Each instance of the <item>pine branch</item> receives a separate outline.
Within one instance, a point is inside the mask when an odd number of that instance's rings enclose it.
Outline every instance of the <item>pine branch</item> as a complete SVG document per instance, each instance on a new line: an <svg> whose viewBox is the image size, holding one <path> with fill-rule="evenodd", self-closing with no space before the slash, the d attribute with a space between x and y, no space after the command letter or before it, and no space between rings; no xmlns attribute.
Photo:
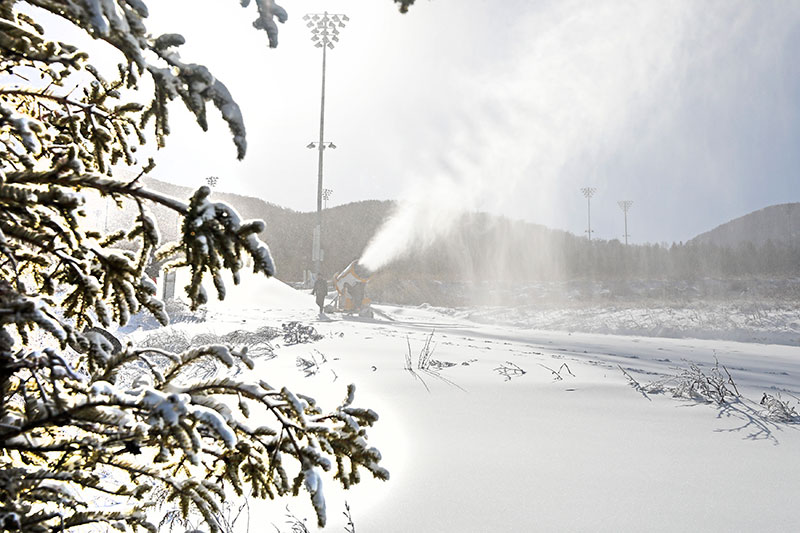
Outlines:
<svg viewBox="0 0 800 533"><path fill-rule="evenodd" d="M135 402L105 401L92 401L74 406L68 409L53 413L45 417L30 421L17 428L4 432L0 432L0 444L15 438L31 431L35 429L50 426L61 426L76 419L78 414L82 411L99 407L112 407L136 410L141 408L139 404Z"/></svg>
<svg viewBox="0 0 800 533"><path fill-rule="evenodd" d="M137 183L127 183L92 174L81 175L77 174L65 174L60 168L49 171L39 172L11 172L6 174L6 182L20 184L38 184L70 186L77 188L88 188L97 190L106 195L119 194L150 201L166 207L183 215L188 214L189 210L188 205L173 198L144 188Z"/></svg>
<svg viewBox="0 0 800 533"><path fill-rule="evenodd" d="M229 126L241 158L246 148L244 121L226 86L201 65L181 62L176 50L183 38L169 34L154 38L145 27L147 12L144 0L63 1L29 0L33 15L17 12L17 2L0 2L0 72L25 78L23 68L35 71L24 88L0 87L1 150L5 155L0 167L0 455L6 458L0 470L0 490L4 495L3 527L35 533L68 529L84 524L120 522L129 528L156 531L138 506L129 514L93 510L83 490L73 495L64 492L70 483L102 492L119 500L142 501L150 492L149 481L165 490L165 500L174 503L185 517L199 514L212 532L221 530L219 516L227 485L242 495L245 483L258 498L299 492L305 482L321 524L325 518L316 469L329 470L334 459L344 487L359 480L359 466L386 480L388 473L379 466L380 453L366 445L366 428L378 419L373 411L352 407L353 387L337 410L325 415L312 398L269 386L224 378L200 380L190 374L195 365L211 359L214 368L254 364L246 355L221 346L191 349L177 355L164 350L114 347L100 331L75 329L89 323L126 322L130 314L147 307L159 320L166 316L144 272L159 239L149 204L162 206L184 218L181 241L158 254L192 270L189 292L194 308L207 299L200 282L210 274L220 298L224 298L223 270L229 270L237 284L244 255L254 258L253 270L271 276L276 271L268 247L256 236L265 229L262 221L243 221L230 206L210 201L208 187L200 188L187 203L144 188L139 179L152 169L152 159L132 181L110 179L117 163L135 167L134 148L145 143L144 125L154 117L156 143L162 146L169 131L167 103L179 97L203 129L207 128L206 105L215 105ZM38 7L122 52L126 59L111 82L86 61L87 54L75 47L46 39ZM84 189L137 205L138 216L132 229L106 235L85 229ZM287 15L273 0L257 0L257 28L267 32L271 46L277 45L277 26ZM145 109L124 91L151 91L140 86L143 75L154 80L152 105ZM62 349L35 349L41 332L50 332ZM270 425L247 427L251 404ZM69 76L89 73L90 79L66 92ZM422 363L427 366L433 348L429 338ZM95 473L108 467L118 473L101 479ZM19 525L5 523L13 509ZM121 484L124 471L136 488Z"/></svg>
<svg viewBox="0 0 800 533"><path fill-rule="evenodd" d="M46 89L41 90L0 88L0 96L18 96L44 99L59 103L65 106L77 107L88 115L97 115L105 119L110 120L114 113L106 111L95 104L89 104L74 100L68 97L55 95L47 92Z"/></svg>

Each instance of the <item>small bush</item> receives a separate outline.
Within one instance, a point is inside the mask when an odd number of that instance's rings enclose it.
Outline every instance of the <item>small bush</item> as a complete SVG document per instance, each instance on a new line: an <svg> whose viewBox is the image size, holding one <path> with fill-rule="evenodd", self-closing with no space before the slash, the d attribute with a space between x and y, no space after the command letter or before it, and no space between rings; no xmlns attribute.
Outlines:
<svg viewBox="0 0 800 533"><path fill-rule="evenodd" d="M288 323L282 324L282 332L285 345L291 345L314 342L323 338L311 325L304 325L296 321L293 321Z"/></svg>
<svg viewBox="0 0 800 533"><path fill-rule="evenodd" d="M779 393L775 396L765 393L759 403L764 406L766 411L764 416L777 422L790 423L800 422L800 417L794 407L790 406L788 402L783 400Z"/></svg>
<svg viewBox="0 0 800 533"><path fill-rule="evenodd" d="M730 400L740 399L740 394L732 377L724 365L720 366L719 362L715 357L715 364L708 373L692 362L687 369L681 369L679 375L671 376L643 385L638 382L620 366L620 369L629 381L633 388L649 399L647 394L660 394L669 392L674 397L689 399L706 403L726 404Z"/></svg>
<svg viewBox="0 0 800 533"><path fill-rule="evenodd" d="M164 309L172 324L183 322L205 322L207 317L207 310L204 308L198 309L193 311L189 305L178 299L171 299L164 302Z"/></svg>
<svg viewBox="0 0 800 533"><path fill-rule="evenodd" d="M707 374L698 365L691 363L688 369L683 370L676 380L676 384L671 390L673 396L715 403L722 405L726 403L728 399L737 399L740 395L732 378L726 367L719 365L719 361L715 357L715 364Z"/></svg>
<svg viewBox="0 0 800 533"><path fill-rule="evenodd" d="M503 376L505 381L510 381L514 377L520 376L526 374L526 371L514 363L507 360L505 363L498 367L493 370Z"/></svg>

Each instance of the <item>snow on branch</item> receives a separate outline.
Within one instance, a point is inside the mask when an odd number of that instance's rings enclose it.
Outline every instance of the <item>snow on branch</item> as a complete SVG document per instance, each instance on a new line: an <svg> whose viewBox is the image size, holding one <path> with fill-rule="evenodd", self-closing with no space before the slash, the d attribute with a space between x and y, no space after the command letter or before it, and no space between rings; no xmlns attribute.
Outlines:
<svg viewBox="0 0 800 533"><path fill-rule="evenodd" d="M321 473L332 470L345 488L359 481L363 469L381 479L389 479L378 450L367 444L367 429L379 419L372 410L353 406L355 388L350 388L340 406L324 412L311 397L252 379L253 362L246 349L220 344L172 350L138 346L110 331L145 309L164 325L168 318L149 274L155 256L191 270L188 292L195 308L206 300L201 281L209 274L221 299L225 294L222 272L229 269L236 283L246 255L252 257L255 272L270 276L276 271L268 247L256 237L265 227L262 221L243 221L229 205L209 201L209 187L200 188L187 203L147 189L139 181L155 164L136 160L138 148L148 142L144 127L152 121L159 146L170 132L166 104L179 97L205 130L207 102L213 103L228 124L241 159L246 149L244 120L228 89L202 65L181 62L176 50L184 41L178 34L150 35L144 23L149 11L143 0L28 0L25 4L51 13L120 51L126 58L111 77L87 62L88 52L50 39L39 10L17 11L22 2L0 2L0 72L20 84L0 86L0 498L0 524L4 529L37 532L80 530L88 526L157 532L146 509L157 499L185 518L201 518L210 533L221 533L219 517L227 491L263 498L296 494L305 486L322 525L326 522ZM131 227L111 232L92 229L85 211L85 191L95 191L121 209L131 205L137 213ZM183 217L181 242L156 252L161 243L151 204L161 205ZM277 46L277 24L286 20L286 12L270 0L257 0L257 28L266 31L271 46ZM151 87L141 83L143 75L154 82L149 106L133 100ZM136 178L123 181L113 177L121 165L140 171Z"/></svg>
<svg viewBox="0 0 800 533"><path fill-rule="evenodd" d="M85 0L78 2L57 2L53 0L31 0L30 3L67 20L93 37L105 42L122 53L128 65L120 70L125 87L138 87L138 75L148 71L155 84L154 98L142 116L141 127L155 117L155 135L161 147L170 131L166 104L179 96L203 129L207 129L205 102L212 102L229 125L239 158L243 158L246 151L245 128L240 110L226 86L212 75L205 66L180 61L176 48L185 42L179 34L150 35L144 23L149 10L142 0ZM30 23L27 17L11 12L12 17L0 17L0 27L5 30L0 38L0 51L7 51L33 62L60 62L69 70L78 70L86 55L78 53L75 47L62 43L55 43L44 38L45 28ZM253 27L267 32L270 48L276 48L278 43L278 28L276 22L283 23L288 17L286 11L271 0L256 0L258 15ZM53 81L58 85L64 73L56 71ZM246 1L241 3L245 8L250 3Z"/></svg>
<svg viewBox="0 0 800 533"><path fill-rule="evenodd" d="M265 226L261 220L242 221L234 209L223 203L217 203L207 200L211 192L209 187L203 186L195 192L182 226L182 242L158 252L160 257L182 255L182 259L169 264L167 268L190 267L191 279L187 292L194 308L206 302L207 296L202 286L202 280L205 273L209 273L220 299L224 299L226 293L222 275L222 270L229 270L233 275L234 284L239 284L239 272L243 265L240 257L246 252L253 260L253 271L270 276L275 274L275 267L267 245L258 239L257 234L264 230Z"/></svg>

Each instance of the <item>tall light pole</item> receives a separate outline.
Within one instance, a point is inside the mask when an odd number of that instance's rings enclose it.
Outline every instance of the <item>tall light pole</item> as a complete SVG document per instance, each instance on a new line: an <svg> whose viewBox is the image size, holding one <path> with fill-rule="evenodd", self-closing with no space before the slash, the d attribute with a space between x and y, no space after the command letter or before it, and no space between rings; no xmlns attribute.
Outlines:
<svg viewBox="0 0 800 533"><path fill-rule="evenodd" d="M624 214L624 222L625 222L624 226L625 230L624 232L625 244L628 245L628 238L629 236L627 226L627 214L629 210L633 203L633 201L629 200L625 200L623 201L618 201L618 204Z"/></svg>
<svg viewBox="0 0 800 533"><path fill-rule="evenodd" d="M328 201L331 197L333 193L333 190L329 188L324 188L322 194L324 202L324 208L327 209L327 203Z"/></svg>
<svg viewBox="0 0 800 533"><path fill-rule="evenodd" d="M591 241L591 232L592 234L591 225L591 216L590 203L592 196L596 193L596 188L592 187L585 187L580 189L583 194L587 199L587 214L588 228L586 232L590 241Z"/></svg>
<svg viewBox="0 0 800 533"><path fill-rule="evenodd" d="M318 177L317 200L317 223L314 232L314 241L312 253L312 258L316 275L321 275L322 252L321 241L322 215L323 165L323 152L327 147L336 148L334 144L324 141L325 90L326 62L327 48L334 49L334 43L338 41L339 28L344 28L345 24L349 19L345 14L331 14L325 12L321 14L307 14L303 17L311 31L311 39L317 48L322 48L322 83L319 140L308 144L308 148L318 148Z"/></svg>

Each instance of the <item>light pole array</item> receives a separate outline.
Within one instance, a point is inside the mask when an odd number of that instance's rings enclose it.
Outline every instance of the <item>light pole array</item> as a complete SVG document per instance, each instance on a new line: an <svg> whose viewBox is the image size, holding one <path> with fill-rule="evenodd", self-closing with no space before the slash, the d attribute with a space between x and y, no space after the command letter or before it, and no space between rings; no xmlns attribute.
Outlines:
<svg viewBox="0 0 800 533"><path fill-rule="evenodd" d="M321 243L322 213L323 169L323 153L326 148L335 148L334 144L324 140L325 91L326 59L327 48L334 49L334 43L339 41L339 29L344 27L349 18L343 14L331 14L325 12L321 14L307 14L303 17L311 31L311 39L317 48L322 48L322 83L319 140L309 144L307 148L316 148L318 152L318 177L317 200L317 222L314 232L314 241L312 253L312 258L316 275L321 275L322 250Z"/></svg>
<svg viewBox="0 0 800 533"><path fill-rule="evenodd" d="M587 199L587 214L588 228L586 232L590 241L591 241L591 232L592 234L591 225L591 214L590 203L592 196L596 193L596 188L592 187L585 187L580 189L583 194Z"/></svg>
<svg viewBox="0 0 800 533"><path fill-rule="evenodd" d="M628 238L629 236L627 226L627 214L629 210L633 203L633 201L629 200L624 200L622 201L618 201L618 205L624 214L624 232L625 244L628 245Z"/></svg>
<svg viewBox="0 0 800 533"><path fill-rule="evenodd" d="M324 202L324 208L327 209L327 203L328 201L331 197L333 193L333 190L329 188L324 188L322 192L322 194Z"/></svg>

